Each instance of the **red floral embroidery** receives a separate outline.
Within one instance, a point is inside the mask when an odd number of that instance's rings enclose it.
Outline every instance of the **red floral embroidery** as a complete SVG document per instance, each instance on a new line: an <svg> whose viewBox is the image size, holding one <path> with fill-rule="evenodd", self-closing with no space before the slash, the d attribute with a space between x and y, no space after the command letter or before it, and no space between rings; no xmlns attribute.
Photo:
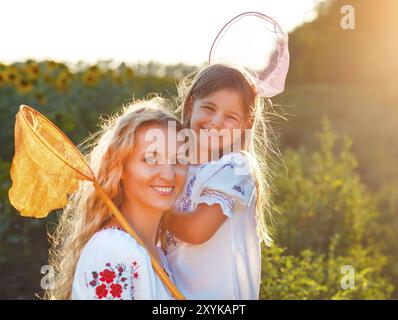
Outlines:
<svg viewBox="0 0 398 320"><path fill-rule="evenodd" d="M108 284L113 282L115 277L115 272L112 271L108 269L106 269L101 272L100 273L101 278L99 279L103 282L109 283Z"/></svg>
<svg viewBox="0 0 398 320"><path fill-rule="evenodd" d="M96 290L96 294L99 299L105 298L107 296L108 292L107 288L105 284L104 284L97 286Z"/></svg>
<svg viewBox="0 0 398 320"><path fill-rule="evenodd" d="M131 268L130 272L134 279L138 279L139 277L139 275L137 271L138 267L138 265L136 261L133 261L130 268ZM134 283L133 283L130 289L131 296L132 296L134 300L134 294L135 290Z"/></svg>
<svg viewBox="0 0 398 320"><path fill-rule="evenodd" d="M135 279L139 279L139 273L137 272L138 266L137 262L133 261L131 265L130 276L128 273L126 266L123 264L116 264L114 268L110 263L106 263L106 268L100 272L93 271L91 274L92 278L88 283L89 286L95 288L95 292L96 298L101 299L105 298L110 299L117 298L121 299L124 290L129 290L127 281L129 276ZM134 293L134 285L130 288L131 298L134 299L133 293Z"/></svg>
<svg viewBox="0 0 398 320"><path fill-rule="evenodd" d="M120 298L123 290L121 285L119 284L113 284L110 286L111 292L110 290L111 295L115 298Z"/></svg>

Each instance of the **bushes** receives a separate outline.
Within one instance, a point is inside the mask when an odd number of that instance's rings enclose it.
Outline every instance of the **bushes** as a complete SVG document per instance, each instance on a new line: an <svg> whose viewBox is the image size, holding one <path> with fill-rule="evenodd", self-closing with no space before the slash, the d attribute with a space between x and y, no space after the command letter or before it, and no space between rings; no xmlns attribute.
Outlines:
<svg viewBox="0 0 398 320"><path fill-rule="evenodd" d="M260 293L260 299L322 299L389 299L394 288L387 278L381 276L386 264L386 257L377 252L360 247L350 249L346 255L337 254L332 246L327 253L317 254L311 249L302 250L298 255L288 255L284 249L276 245L270 248L262 248L262 279ZM353 271L353 278L349 278L351 270ZM352 283L353 287L348 286Z"/></svg>
<svg viewBox="0 0 398 320"><path fill-rule="evenodd" d="M339 139L331 130L329 122L324 119L322 123L323 130L318 134L320 142L319 149L310 153L302 147L299 151L289 150L285 156L288 174L281 174L276 180L276 189L279 195L274 199L278 209L282 214L276 217L276 245L270 248L263 248L263 266L261 292L261 299L390 299L394 287L384 275L388 260L380 251L375 241L372 229L379 214L375 202L355 172L356 162L350 151L351 141L346 137ZM350 270L353 272L354 288L343 289L344 283Z"/></svg>
<svg viewBox="0 0 398 320"><path fill-rule="evenodd" d="M309 154L307 150L302 148L297 151L290 150L286 151L285 160L288 170L287 174L280 174L280 178L276 180L276 189L278 194L275 200L280 210L284 214L278 217L278 238L283 246L286 246L291 253L297 253L303 249L310 248L318 252L326 252L330 244L333 235L337 233L343 235L340 245L341 252L355 245L366 244L366 228L378 214L375 204L366 188L361 182L359 176L355 171L357 164L355 159L350 150L352 142L348 137L338 138L331 130L329 122L324 119L322 132L318 133L320 144L319 149Z"/></svg>

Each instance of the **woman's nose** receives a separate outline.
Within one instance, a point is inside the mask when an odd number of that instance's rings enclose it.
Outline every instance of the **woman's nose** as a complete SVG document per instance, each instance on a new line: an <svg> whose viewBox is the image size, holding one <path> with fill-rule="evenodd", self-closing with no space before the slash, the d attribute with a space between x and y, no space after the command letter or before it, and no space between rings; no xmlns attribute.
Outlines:
<svg viewBox="0 0 398 320"><path fill-rule="evenodd" d="M160 177L167 181L172 181L176 178L175 177L174 165L170 163L168 163L160 165L161 168Z"/></svg>

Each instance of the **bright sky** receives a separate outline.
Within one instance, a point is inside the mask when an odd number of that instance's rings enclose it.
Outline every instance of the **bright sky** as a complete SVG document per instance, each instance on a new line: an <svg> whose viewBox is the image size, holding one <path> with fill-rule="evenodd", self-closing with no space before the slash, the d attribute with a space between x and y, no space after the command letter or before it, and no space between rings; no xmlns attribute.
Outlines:
<svg viewBox="0 0 398 320"><path fill-rule="evenodd" d="M91 63L101 60L125 61L129 63L144 62L152 60L168 64L183 62L190 64L200 64L206 60L214 37L225 23L235 16L245 11L259 11L277 19L280 24L286 31L290 31L305 21L309 21L315 18L313 8L319 0L138 0L1 0L0 5L1 18L0 23L0 62L22 61L30 58L38 60L47 59L69 62L76 62L80 60Z"/></svg>

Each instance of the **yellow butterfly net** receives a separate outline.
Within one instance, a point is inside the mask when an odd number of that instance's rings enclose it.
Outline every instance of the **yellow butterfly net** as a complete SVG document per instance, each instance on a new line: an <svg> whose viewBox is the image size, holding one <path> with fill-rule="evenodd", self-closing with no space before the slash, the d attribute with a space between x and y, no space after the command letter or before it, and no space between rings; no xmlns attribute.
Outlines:
<svg viewBox="0 0 398 320"><path fill-rule="evenodd" d="M21 105L16 117L15 130L15 154L12 162L11 173L12 185L9 191L10 202L23 216L39 218L46 217L51 210L63 208L67 203L67 195L74 193L77 189L80 181L84 180L92 182L98 194L124 229L141 245L145 248L144 244L112 201L105 193L97 181L85 158L69 139L51 121L34 109L26 105ZM170 292L177 299L184 299L184 297L175 286L158 262L149 252L153 268Z"/></svg>

